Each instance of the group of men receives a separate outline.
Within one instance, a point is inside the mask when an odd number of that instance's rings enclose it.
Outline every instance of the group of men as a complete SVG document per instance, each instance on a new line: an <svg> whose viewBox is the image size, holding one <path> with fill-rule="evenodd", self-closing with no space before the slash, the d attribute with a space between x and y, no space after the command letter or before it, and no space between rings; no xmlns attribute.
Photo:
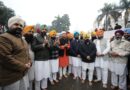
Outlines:
<svg viewBox="0 0 130 90"><path fill-rule="evenodd" d="M89 86L93 85L92 81L97 82L101 81L104 88L107 88L108 80L108 70L110 70L111 76L111 89L119 88L119 90L127 90L127 77L126 77L128 69L127 68L128 57L130 53L130 31L129 29L125 31L120 30L116 30L113 38L111 41L103 37L104 29L98 29L93 33L91 37L88 33L81 32L81 33L76 32L72 33L63 31L57 38L57 30L51 30L47 36L47 30L45 27L41 26L39 31L34 36L34 26L25 26L25 21L17 16L9 18L8 25L9 30L5 33L0 35L0 90L33 90L33 81L35 85L35 90L46 90L48 85L48 79L52 85L59 82L63 77L67 78L69 74L73 73L73 79L77 79L77 78L81 79L81 83L85 83L86 77L88 75ZM93 80L94 70L96 70L96 78L97 79Z"/></svg>

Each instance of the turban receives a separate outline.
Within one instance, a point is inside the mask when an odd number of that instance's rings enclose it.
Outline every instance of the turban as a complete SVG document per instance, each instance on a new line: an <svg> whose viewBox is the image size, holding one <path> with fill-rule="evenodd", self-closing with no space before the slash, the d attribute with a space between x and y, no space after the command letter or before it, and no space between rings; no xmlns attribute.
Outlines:
<svg viewBox="0 0 130 90"><path fill-rule="evenodd" d="M49 32L49 36L52 37L57 35L57 34L56 30L52 30Z"/></svg>
<svg viewBox="0 0 130 90"><path fill-rule="evenodd" d="M23 34L25 34L30 31L33 31L34 33L34 26L26 26L23 30Z"/></svg>
<svg viewBox="0 0 130 90"><path fill-rule="evenodd" d="M96 31L96 35L99 36L103 36L104 32L104 30L103 29L99 29Z"/></svg>
<svg viewBox="0 0 130 90"><path fill-rule="evenodd" d="M86 32L82 31L81 30L80 35L82 35Z"/></svg>
<svg viewBox="0 0 130 90"><path fill-rule="evenodd" d="M20 19L22 18L18 16L15 16L11 17L8 21L8 26L9 28L16 23L23 25L22 26L23 29L25 25L25 21L22 19Z"/></svg>
<svg viewBox="0 0 130 90"><path fill-rule="evenodd" d="M77 34L78 35L80 34L78 32L74 32L74 38Z"/></svg>
<svg viewBox="0 0 130 90"><path fill-rule="evenodd" d="M87 33L86 33L83 35L84 39L89 39L90 37L91 36Z"/></svg>
<svg viewBox="0 0 130 90"><path fill-rule="evenodd" d="M96 32L94 31L90 34L92 35L96 35Z"/></svg>
<svg viewBox="0 0 130 90"><path fill-rule="evenodd" d="M40 28L40 30L47 30L47 26L45 25L41 25Z"/></svg>
<svg viewBox="0 0 130 90"><path fill-rule="evenodd" d="M119 33L123 36L124 35L124 31L120 30L118 30L115 32L115 36L118 32Z"/></svg>
<svg viewBox="0 0 130 90"><path fill-rule="evenodd" d="M126 28L124 32L130 34L130 28Z"/></svg>
<svg viewBox="0 0 130 90"><path fill-rule="evenodd" d="M61 34L66 34L66 32L64 31L62 31Z"/></svg>

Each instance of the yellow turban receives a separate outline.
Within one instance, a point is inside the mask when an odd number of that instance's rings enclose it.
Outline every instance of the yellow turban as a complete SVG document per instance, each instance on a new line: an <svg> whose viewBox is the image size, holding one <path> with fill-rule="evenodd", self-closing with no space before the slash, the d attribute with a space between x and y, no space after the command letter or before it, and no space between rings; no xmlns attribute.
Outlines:
<svg viewBox="0 0 130 90"><path fill-rule="evenodd" d="M90 37L91 36L87 33L86 33L83 35L84 39L89 39Z"/></svg>
<svg viewBox="0 0 130 90"><path fill-rule="evenodd" d="M29 32L30 31L34 32L34 26L26 26L23 30L23 34L25 34Z"/></svg>
<svg viewBox="0 0 130 90"><path fill-rule="evenodd" d="M104 30L103 29L99 29L96 31L96 35L99 36L103 36L104 32Z"/></svg>
<svg viewBox="0 0 130 90"><path fill-rule="evenodd" d="M90 34L92 35L96 35L96 32L94 31Z"/></svg>
<svg viewBox="0 0 130 90"><path fill-rule="evenodd" d="M86 32L82 31L81 30L80 35L82 35Z"/></svg>
<svg viewBox="0 0 130 90"><path fill-rule="evenodd" d="M52 37L57 35L57 34L56 30L52 30L49 32L49 36Z"/></svg>

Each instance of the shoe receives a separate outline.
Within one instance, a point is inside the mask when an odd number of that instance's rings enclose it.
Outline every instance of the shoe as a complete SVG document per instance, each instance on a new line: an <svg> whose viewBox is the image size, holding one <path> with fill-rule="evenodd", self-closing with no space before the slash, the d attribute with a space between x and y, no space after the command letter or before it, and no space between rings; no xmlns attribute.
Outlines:
<svg viewBox="0 0 130 90"><path fill-rule="evenodd" d="M51 85L55 85L56 84L52 81L51 80Z"/></svg>
<svg viewBox="0 0 130 90"><path fill-rule="evenodd" d="M93 81L96 83L102 81L97 79Z"/></svg>
<svg viewBox="0 0 130 90"><path fill-rule="evenodd" d="M60 80L55 80L56 83L60 82L58 81Z"/></svg>
<svg viewBox="0 0 130 90"><path fill-rule="evenodd" d="M63 76L66 78L69 76L65 75Z"/></svg>
<svg viewBox="0 0 130 90"><path fill-rule="evenodd" d="M73 77L73 78L75 81L77 77Z"/></svg>
<svg viewBox="0 0 130 90"><path fill-rule="evenodd" d="M116 86L112 85L111 87L113 90L118 88L118 86Z"/></svg>
<svg viewBox="0 0 130 90"><path fill-rule="evenodd" d="M44 89L40 89L43 90L47 90L45 87Z"/></svg>
<svg viewBox="0 0 130 90"><path fill-rule="evenodd" d="M107 88L107 84L103 84L103 88Z"/></svg>
<svg viewBox="0 0 130 90"><path fill-rule="evenodd" d="M63 77L59 77L59 80L63 79L61 78Z"/></svg>
<svg viewBox="0 0 130 90"><path fill-rule="evenodd" d="M81 83L84 84L85 82L85 80L82 80Z"/></svg>
<svg viewBox="0 0 130 90"><path fill-rule="evenodd" d="M89 86L92 86L92 83L93 82L89 81Z"/></svg>

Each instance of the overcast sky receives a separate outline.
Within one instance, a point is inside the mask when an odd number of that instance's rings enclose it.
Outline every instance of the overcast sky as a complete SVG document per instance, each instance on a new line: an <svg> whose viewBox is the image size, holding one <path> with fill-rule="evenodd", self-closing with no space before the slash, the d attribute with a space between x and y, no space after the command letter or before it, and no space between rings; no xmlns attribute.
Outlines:
<svg viewBox="0 0 130 90"><path fill-rule="evenodd" d="M11 8L15 11L16 15L18 15L22 17L26 22L29 25L35 24L37 23L51 25L51 23L54 19L54 17L58 15L62 16L64 14L68 14L70 18L71 25L70 29L72 30L70 31L79 31L81 30L86 31L93 29L93 24L95 19L99 13L98 10L102 8L103 7L105 2L110 3L119 3L119 0L2 0L6 6Z"/></svg>

